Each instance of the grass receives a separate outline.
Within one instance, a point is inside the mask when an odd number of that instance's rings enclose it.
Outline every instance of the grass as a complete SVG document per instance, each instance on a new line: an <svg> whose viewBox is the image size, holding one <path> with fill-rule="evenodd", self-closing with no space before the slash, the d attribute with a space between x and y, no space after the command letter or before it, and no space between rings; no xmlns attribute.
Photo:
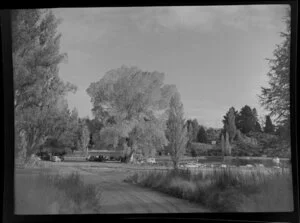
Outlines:
<svg viewBox="0 0 300 223"><path fill-rule="evenodd" d="M43 173L39 173L37 176L23 177L17 176L15 183L15 214L70 214L93 213L98 213L100 208L100 202L101 194L99 188L93 185L85 185L83 181L78 173L73 173L69 175L50 174L48 171Z"/></svg>
<svg viewBox="0 0 300 223"><path fill-rule="evenodd" d="M293 211L292 184L291 175L285 172L268 175L258 172L253 172L249 175L247 175L227 169L219 170L215 169L211 174L205 174L202 170L196 174L192 174L189 170L169 171L152 171L135 173L135 174L126 179L126 181L157 190L171 195L180 198L201 204L212 211L221 212L258 212Z"/></svg>

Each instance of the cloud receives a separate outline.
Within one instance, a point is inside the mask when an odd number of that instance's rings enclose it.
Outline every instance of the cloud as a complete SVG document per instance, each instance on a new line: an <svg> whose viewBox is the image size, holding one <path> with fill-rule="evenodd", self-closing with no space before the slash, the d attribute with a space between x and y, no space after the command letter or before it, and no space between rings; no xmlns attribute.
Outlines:
<svg viewBox="0 0 300 223"><path fill-rule="evenodd" d="M139 26L145 30L147 28L152 31L155 25L172 30L177 29L196 29L200 31L213 31L221 26L229 28L233 28L245 31L250 31L250 29L275 29L282 23L281 19L287 6L283 5L235 5L231 6L197 6L161 7L147 8L143 10L143 16L139 15L139 21L138 22Z"/></svg>
<svg viewBox="0 0 300 223"><path fill-rule="evenodd" d="M251 5L247 6L240 6L239 10L236 11L225 19L222 20L222 24L226 26L246 31L249 31L255 29L266 30L274 30L278 28L283 25L281 19L284 15L284 11L286 7L285 5Z"/></svg>
<svg viewBox="0 0 300 223"><path fill-rule="evenodd" d="M62 23L58 27L58 31L62 33L61 41L62 47L67 46L74 46L77 44L85 44L94 43L100 40L107 31L107 25L97 22L96 18L100 15L94 12L102 12L97 9L84 9L70 8L68 9L53 9L54 13L58 18L62 18Z"/></svg>
<svg viewBox="0 0 300 223"><path fill-rule="evenodd" d="M129 7L123 8L119 7L113 8L82 8L54 9L55 13L64 20L60 28L65 31L63 37L65 42L74 42L78 43L83 41L94 42L98 41L104 34L114 29L126 28L129 25L133 25L144 31L155 32L159 32L165 29L174 30L183 29L190 29L205 32L218 31L220 27L231 28L246 31L250 31L253 29L275 29L282 24L281 20L284 15L287 5L231 5L227 6L183 6L161 7Z"/></svg>

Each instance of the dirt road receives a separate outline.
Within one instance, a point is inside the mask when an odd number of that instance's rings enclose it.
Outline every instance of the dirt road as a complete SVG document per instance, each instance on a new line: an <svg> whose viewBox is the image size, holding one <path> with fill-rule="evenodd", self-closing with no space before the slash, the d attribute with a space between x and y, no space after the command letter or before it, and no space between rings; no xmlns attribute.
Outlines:
<svg viewBox="0 0 300 223"><path fill-rule="evenodd" d="M62 163L58 169L63 174L67 174L76 171L81 174L84 179L84 182L88 184L95 184L101 187L102 191L101 202L102 205L100 213L174 213L209 212L208 210L200 206L181 199L175 198L165 194L131 184L127 183L123 181L128 175L132 174L132 170L117 168L109 168L99 165L94 168L83 165L66 165ZM23 176L27 175L26 171L17 171L17 176Z"/></svg>

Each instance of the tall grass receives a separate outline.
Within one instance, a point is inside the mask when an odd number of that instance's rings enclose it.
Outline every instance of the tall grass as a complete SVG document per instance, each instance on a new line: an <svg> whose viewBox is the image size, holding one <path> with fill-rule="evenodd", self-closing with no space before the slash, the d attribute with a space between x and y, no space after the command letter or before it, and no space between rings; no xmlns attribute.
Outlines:
<svg viewBox="0 0 300 223"><path fill-rule="evenodd" d="M51 174L46 172L36 175L38 176L24 177L17 176L15 183L15 214L70 214L93 213L98 213L100 208L101 191L95 185L85 185L83 181L78 173L73 173L69 175Z"/></svg>
<svg viewBox="0 0 300 223"><path fill-rule="evenodd" d="M149 187L162 192L167 193L173 196L196 202L206 207L212 211L221 212L259 212L290 211L293 209L292 188L292 182L291 175L285 172L267 175L259 172L253 172L247 175L236 171L235 172L228 168L223 170L217 169L208 174L203 171L193 174L189 170L169 171L161 172L163 171L140 172L133 175L126 179L127 182L138 184L142 186Z"/></svg>

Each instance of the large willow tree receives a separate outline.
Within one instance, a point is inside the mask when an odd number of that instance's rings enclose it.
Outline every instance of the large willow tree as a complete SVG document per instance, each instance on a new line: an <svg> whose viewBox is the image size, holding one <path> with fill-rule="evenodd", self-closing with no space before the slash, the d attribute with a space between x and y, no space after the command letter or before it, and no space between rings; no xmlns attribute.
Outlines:
<svg viewBox="0 0 300 223"><path fill-rule="evenodd" d="M105 143L116 149L119 144L123 144L123 151L128 160L134 153L141 152L144 156L153 155L156 149L164 146L167 142L164 134L165 126L164 113L168 107L171 96L177 91L175 86L171 85L163 85L164 73L143 71L136 67L129 67L124 66L108 71L98 82L91 83L87 91L93 104L93 114L99 120L103 121L105 126L100 133L100 137Z"/></svg>

